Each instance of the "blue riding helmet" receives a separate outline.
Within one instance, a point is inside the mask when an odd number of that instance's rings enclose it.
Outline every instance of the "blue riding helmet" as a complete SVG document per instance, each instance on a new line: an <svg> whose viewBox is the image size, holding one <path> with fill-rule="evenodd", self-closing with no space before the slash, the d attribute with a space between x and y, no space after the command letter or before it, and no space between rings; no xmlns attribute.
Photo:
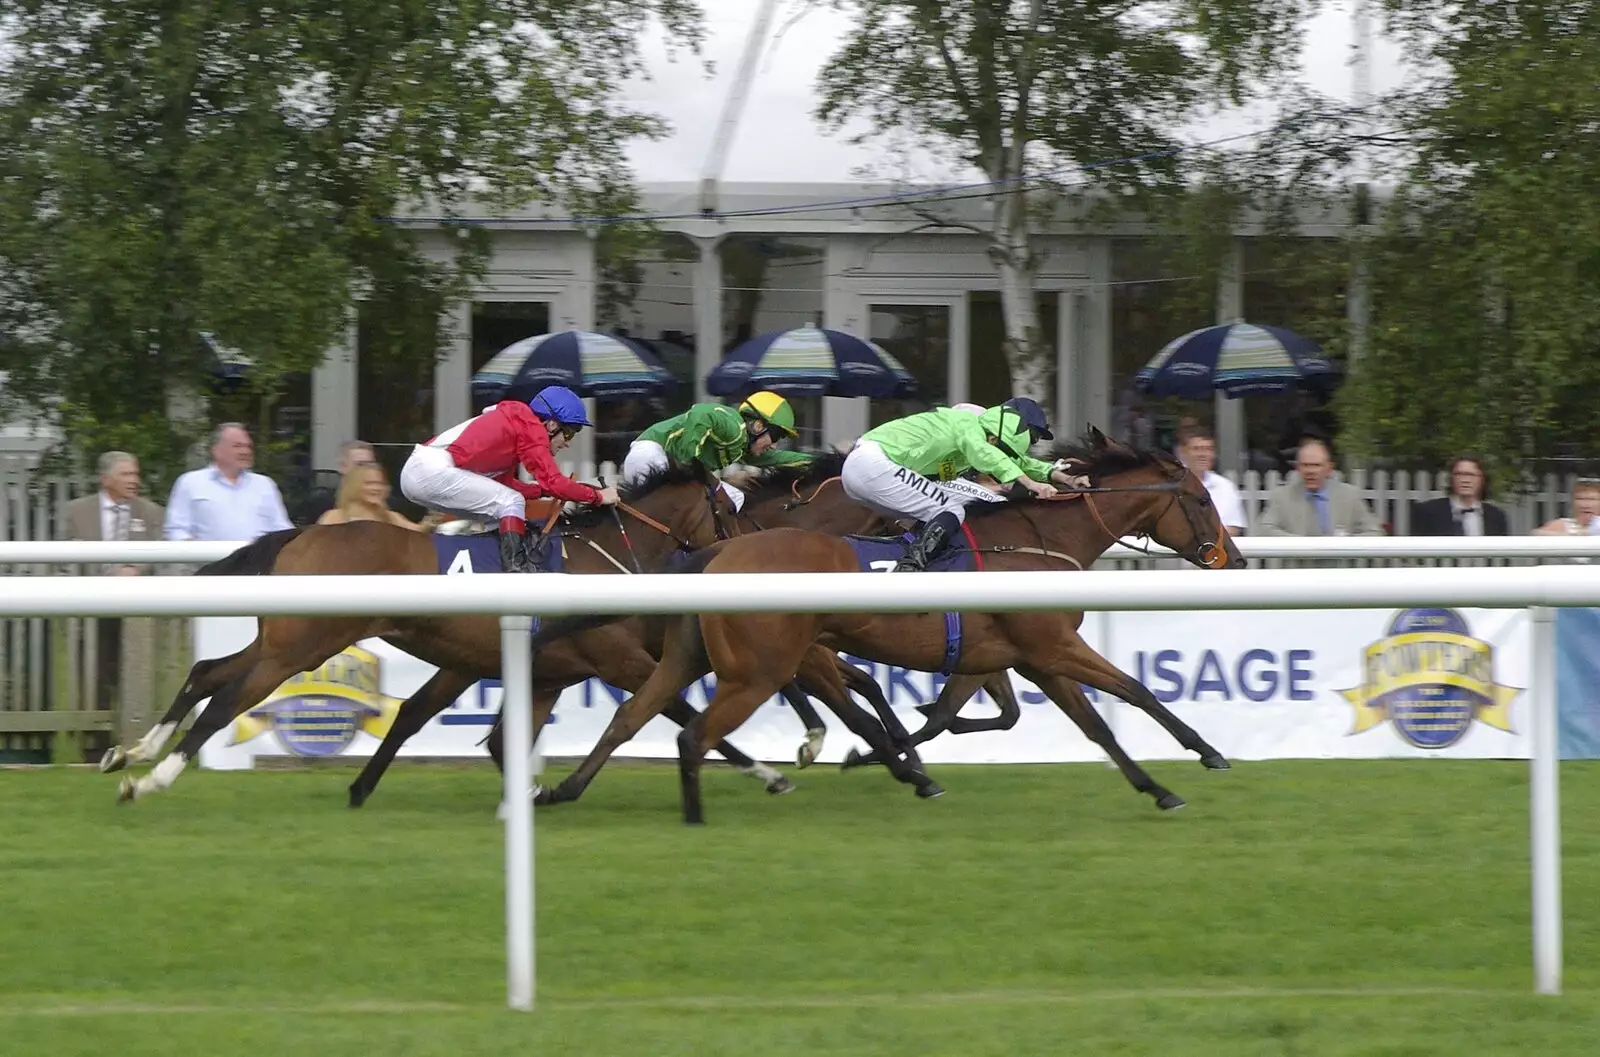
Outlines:
<svg viewBox="0 0 1600 1057"><path fill-rule="evenodd" d="M1054 439L1046 413L1033 399L1024 397L1014 397L1003 402L1002 406L1013 409L1019 414L1023 426L1031 431L1035 441Z"/></svg>
<svg viewBox="0 0 1600 1057"><path fill-rule="evenodd" d="M529 408L543 419L552 420L564 426L593 426L586 416L586 412L581 398L568 387L553 385L543 389L529 401Z"/></svg>

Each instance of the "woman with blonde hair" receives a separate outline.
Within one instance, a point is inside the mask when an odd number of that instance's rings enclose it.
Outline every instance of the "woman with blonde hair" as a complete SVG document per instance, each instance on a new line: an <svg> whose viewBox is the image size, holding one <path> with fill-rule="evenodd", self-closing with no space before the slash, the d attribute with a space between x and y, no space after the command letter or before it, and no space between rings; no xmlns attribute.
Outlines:
<svg viewBox="0 0 1600 1057"><path fill-rule="evenodd" d="M375 462L362 462L354 466L341 480L333 507L317 519L317 524L335 524L366 520L381 521L415 531L426 532L428 527L411 521L388 506L391 487L382 466Z"/></svg>

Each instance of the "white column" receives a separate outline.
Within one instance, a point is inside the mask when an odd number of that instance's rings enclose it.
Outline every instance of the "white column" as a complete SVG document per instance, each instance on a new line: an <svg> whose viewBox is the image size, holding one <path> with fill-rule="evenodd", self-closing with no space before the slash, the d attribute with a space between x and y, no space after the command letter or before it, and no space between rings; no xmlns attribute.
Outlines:
<svg viewBox="0 0 1600 1057"><path fill-rule="evenodd" d="M572 281L562 297L562 327L591 332L595 326L595 290L597 230L587 229L581 233L567 236L567 251ZM594 431L586 429L578 434L560 461L564 465L570 463L576 473L595 460ZM589 398L584 401L588 419L596 422L596 400Z"/></svg>
<svg viewBox="0 0 1600 1057"><path fill-rule="evenodd" d="M465 420L471 414L470 383L472 368L471 338L472 334L472 303L463 299L447 310L449 322L444 353L434 364L434 428L437 433Z"/></svg>
<svg viewBox="0 0 1600 1057"><path fill-rule="evenodd" d="M1078 402L1084 422L1109 432L1112 404L1112 248L1109 237L1096 237L1088 242L1089 285L1082 306L1080 329L1082 336L1079 361L1082 383Z"/></svg>
<svg viewBox="0 0 1600 1057"><path fill-rule="evenodd" d="M1055 406L1052 419L1053 429L1058 441L1076 437L1083 430L1082 419L1078 396L1081 386L1081 331L1082 293L1074 288L1058 293L1058 319Z"/></svg>
<svg viewBox="0 0 1600 1057"><path fill-rule="evenodd" d="M695 392L697 402L710 399L705 387L705 377L721 361L723 343L722 272L718 247L722 236L694 236L693 240L699 250L699 258L693 272L693 297L695 328Z"/></svg>
<svg viewBox="0 0 1600 1057"><path fill-rule="evenodd" d="M346 441L354 439L358 417L358 382L357 378L358 320L357 306L352 304L347 311L343 342L330 348L312 372L311 387L311 441L310 452L313 469L332 470L338 466L341 446Z"/></svg>
<svg viewBox="0 0 1600 1057"><path fill-rule="evenodd" d="M1219 391L1214 396L1214 429L1218 458L1217 467L1220 472L1244 473L1245 469L1245 434L1244 405L1241 399L1229 399ZM1232 242L1222 263L1217 294L1217 325L1223 325L1243 321L1244 313L1242 275L1244 242L1236 238Z"/></svg>
<svg viewBox="0 0 1600 1057"><path fill-rule="evenodd" d="M824 258L824 284L823 327L871 339L869 308L847 285L843 275L847 267L858 265L863 256L858 240L847 235L832 235L826 242ZM846 446L866 431L870 422L870 402L864 398L823 397L822 402L822 443L824 447Z"/></svg>
<svg viewBox="0 0 1600 1057"><path fill-rule="evenodd" d="M949 345L947 365L948 377L946 403L951 405L968 401L970 392L970 298L968 292L962 291L949 307Z"/></svg>

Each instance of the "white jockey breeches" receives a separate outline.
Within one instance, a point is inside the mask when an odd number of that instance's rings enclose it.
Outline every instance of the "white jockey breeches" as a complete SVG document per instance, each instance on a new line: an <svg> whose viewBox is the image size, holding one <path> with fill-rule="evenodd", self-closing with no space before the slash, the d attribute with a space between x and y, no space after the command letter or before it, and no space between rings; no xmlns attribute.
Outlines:
<svg viewBox="0 0 1600 1057"><path fill-rule="evenodd" d="M631 487L652 472L666 469L672 464L663 446L656 442L647 440L635 440L631 445L622 465L622 479L624 486ZM741 489L722 481L719 486L732 503L736 512L741 511L746 496Z"/></svg>
<svg viewBox="0 0 1600 1057"><path fill-rule="evenodd" d="M947 482L936 481L897 464L886 455L876 442L859 441L847 457L841 471L841 484L847 495L883 515L892 518L911 518L925 523L941 512L949 512L964 522L964 507L971 502L1000 502L1002 497L974 483L959 479Z"/></svg>
<svg viewBox="0 0 1600 1057"><path fill-rule="evenodd" d="M405 464L399 478L402 493L411 501L429 509L457 515L497 521L506 517L525 519L525 497L518 492L483 475L457 468L447 449L417 445Z"/></svg>

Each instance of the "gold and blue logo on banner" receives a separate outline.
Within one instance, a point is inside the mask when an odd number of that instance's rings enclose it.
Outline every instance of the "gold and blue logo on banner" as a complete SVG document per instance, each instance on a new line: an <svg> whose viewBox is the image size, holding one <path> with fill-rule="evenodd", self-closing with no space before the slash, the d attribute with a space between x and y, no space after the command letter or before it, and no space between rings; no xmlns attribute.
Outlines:
<svg viewBox="0 0 1600 1057"><path fill-rule="evenodd" d="M1452 608L1419 608L1400 611L1391 622L1385 637L1368 645L1362 653L1362 685L1339 691L1355 709L1355 723L1350 735L1360 734L1388 721L1406 742L1421 749L1442 749L1459 742L1475 721L1512 734L1510 704L1523 689L1496 683L1493 676L1494 645L1473 636L1465 618Z"/></svg>
<svg viewBox="0 0 1600 1057"><path fill-rule="evenodd" d="M284 682L267 699L234 721L230 746L248 742L271 730L287 751L300 756L314 757L335 756L349 747L359 730L381 739L388 732L401 701L381 693L381 664L378 655L353 645L311 672L301 673Z"/></svg>

